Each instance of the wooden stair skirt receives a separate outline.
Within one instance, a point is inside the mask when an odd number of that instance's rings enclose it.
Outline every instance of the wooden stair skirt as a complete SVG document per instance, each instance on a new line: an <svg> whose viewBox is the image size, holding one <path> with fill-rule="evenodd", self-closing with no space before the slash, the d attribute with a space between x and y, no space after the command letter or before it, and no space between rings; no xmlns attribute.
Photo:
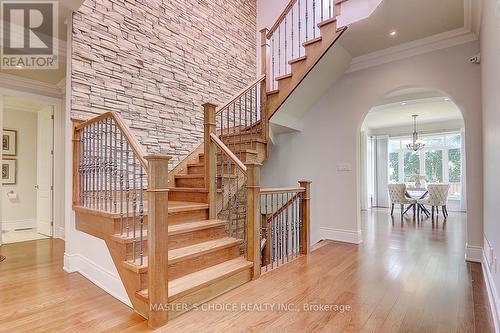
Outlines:
<svg viewBox="0 0 500 333"><path fill-rule="evenodd" d="M168 304L149 304L148 281L148 258L145 254L142 259L136 254L134 259L134 241L133 230L129 224L129 232L120 233L121 225L128 223L117 214L104 212L76 206L76 229L105 240L134 308L138 313L147 318L152 307L159 311L167 311L170 319L192 308L251 280L253 263L246 260L242 255L242 240L228 237L226 233L226 220L208 220L208 205L203 203L169 201L168 224L168 280L163 282L168 286ZM143 253L147 254L148 239L147 224L147 212L144 214ZM133 223L130 217L127 222Z"/></svg>

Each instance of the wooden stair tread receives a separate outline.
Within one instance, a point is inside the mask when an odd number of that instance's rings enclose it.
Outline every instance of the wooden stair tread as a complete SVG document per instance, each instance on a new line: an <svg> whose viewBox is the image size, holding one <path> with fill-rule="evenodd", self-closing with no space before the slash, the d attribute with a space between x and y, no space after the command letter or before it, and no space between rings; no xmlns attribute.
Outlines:
<svg viewBox="0 0 500 333"><path fill-rule="evenodd" d="M168 257L169 264L171 264L194 257L221 249L231 247L243 243L243 240L229 237L212 240L197 244L172 250L169 251L169 259Z"/></svg>
<svg viewBox="0 0 500 333"><path fill-rule="evenodd" d="M208 209L209 205L206 203L196 202L178 201L174 201L168 200L168 213L175 213L184 212L203 209ZM76 205L72 208L77 212L81 212L103 217L110 218L120 218L120 212L108 212L92 208L91 208ZM145 205L143 213L145 217L148 214L147 205ZM129 210L129 217L133 216L133 210ZM136 216L139 217L139 212L136 210Z"/></svg>
<svg viewBox="0 0 500 333"><path fill-rule="evenodd" d="M266 94L269 96L274 95L279 93L279 89L275 89L275 90L268 91Z"/></svg>
<svg viewBox="0 0 500 333"><path fill-rule="evenodd" d="M207 229L211 228L225 225L226 221L222 220L215 219L213 220L207 220L203 221L189 222L173 225L168 225L168 232L169 236L174 235L191 232L194 231Z"/></svg>
<svg viewBox="0 0 500 333"><path fill-rule="evenodd" d="M229 237L225 237L188 246L171 250L168 251L168 261L169 265L185 260L226 248L242 244L244 240ZM134 261L128 260L123 262L123 265L130 270L139 274L148 272L148 257L144 255L142 266L140 263L140 258L138 258Z"/></svg>
<svg viewBox="0 0 500 333"><path fill-rule="evenodd" d="M258 151L254 149L246 149L246 148L238 152L238 154L241 153L258 154ZM200 157L204 157L204 153L200 153L199 155ZM218 155L222 154L220 153L222 152L218 152Z"/></svg>
<svg viewBox="0 0 500 333"><path fill-rule="evenodd" d="M201 221L189 222L173 225L168 225L168 235L171 236L195 231L208 229L224 225L227 221L215 219L213 220L205 220ZM111 236L112 239L120 243L124 244L133 242L134 238L133 232L131 231L128 236L125 233L124 235L116 234ZM143 235L143 239L147 241L148 234L148 230L144 228ZM136 239L140 238L139 237L139 232L140 231L136 230Z"/></svg>
<svg viewBox="0 0 500 333"><path fill-rule="evenodd" d="M168 301L171 302L189 293L202 288L205 286L212 284L224 278L250 268L254 265L243 257L239 257L184 276L168 282L168 292L169 296ZM148 300L148 289L144 289L136 293L137 296L147 302Z"/></svg>
<svg viewBox="0 0 500 333"><path fill-rule="evenodd" d="M275 80L278 81L283 80L289 78L293 77L292 76L292 73L287 73L289 74L285 74L280 76L275 77Z"/></svg>
<svg viewBox="0 0 500 333"><path fill-rule="evenodd" d="M329 24L333 23L337 21L337 18L336 17L332 17L332 18L322 21L317 24L317 25L320 29L322 26L325 26Z"/></svg>
<svg viewBox="0 0 500 333"><path fill-rule="evenodd" d="M181 201L168 201L168 209L169 213L173 213L180 212L195 210L204 209L206 209L210 206L206 203L189 202Z"/></svg>
<svg viewBox="0 0 500 333"><path fill-rule="evenodd" d="M208 189L204 188L197 188L179 187L169 187L169 190L172 191L183 192L202 193L207 193L208 191ZM170 200L169 202L171 202Z"/></svg>
<svg viewBox="0 0 500 333"><path fill-rule="evenodd" d="M175 179L196 179L203 178L206 176L203 174L183 174L181 175L175 175ZM236 178L236 175L225 174L224 177L225 178ZM221 175L219 174L218 173L217 178L221 178Z"/></svg>
<svg viewBox="0 0 500 333"><path fill-rule="evenodd" d="M307 56L305 55L300 57L299 57L288 61L288 65L289 63L290 65L295 63L303 61L307 59Z"/></svg>
<svg viewBox="0 0 500 333"><path fill-rule="evenodd" d="M304 47L315 43L320 42L322 41L322 37L320 36L315 38L304 42L303 45Z"/></svg>

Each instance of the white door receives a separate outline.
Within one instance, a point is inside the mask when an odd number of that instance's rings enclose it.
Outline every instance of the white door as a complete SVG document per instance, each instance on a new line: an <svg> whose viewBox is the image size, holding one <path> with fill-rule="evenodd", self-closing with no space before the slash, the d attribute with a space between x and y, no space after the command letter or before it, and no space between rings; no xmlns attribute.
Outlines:
<svg viewBox="0 0 500 333"><path fill-rule="evenodd" d="M37 195L37 232L49 236L53 235L52 201L53 175L53 106L42 109L38 112L37 153L37 183L36 187Z"/></svg>

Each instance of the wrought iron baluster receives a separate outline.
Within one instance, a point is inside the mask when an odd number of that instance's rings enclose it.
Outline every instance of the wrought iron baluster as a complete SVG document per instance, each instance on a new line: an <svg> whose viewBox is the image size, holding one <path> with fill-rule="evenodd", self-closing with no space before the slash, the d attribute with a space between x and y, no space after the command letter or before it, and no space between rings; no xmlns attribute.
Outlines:
<svg viewBox="0 0 500 333"><path fill-rule="evenodd" d="M132 155L132 175L133 173L132 182L132 211L133 217L132 221L133 225L133 235L132 250L133 262L135 262L136 258L136 219L137 203L136 172L136 157L134 152Z"/></svg>
<svg viewBox="0 0 500 333"><path fill-rule="evenodd" d="M302 20L301 22L302 17L301 8L301 0L298 0L298 39L297 37L298 43L298 55L300 58L301 54L301 47L302 49L301 40L301 26Z"/></svg>
<svg viewBox="0 0 500 333"><path fill-rule="evenodd" d="M309 17L308 10L308 1L310 0L305 0L305 41L309 40L308 39L308 31L309 27L308 22Z"/></svg>
<svg viewBox="0 0 500 333"><path fill-rule="evenodd" d="M117 211L117 194L118 172L118 133L117 128L115 124L113 124L113 134L114 138L113 143L113 155L114 155L113 159L113 163L114 167L113 174L114 179L113 182L114 191L113 196L113 212L116 213Z"/></svg>
<svg viewBox="0 0 500 333"><path fill-rule="evenodd" d="M130 229L129 223L130 217L130 174L129 170L130 158L130 148L127 140L125 143L126 150L125 153L126 158L125 165L126 170L125 173L126 178L125 180L125 184L126 208L125 206L126 212L126 236L129 237Z"/></svg>
<svg viewBox="0 0 500 333"><path fill-rule="evenodd" d="M140 251L139 249L140 257L140 265L143 265L143 260L144 252L143 248L144 236L144 211L143 196L143 192L144 188L143 179L145 175L143 166L141 164L140 166L140 179L139 206L139 210L140 232Z"/></svg>
<svg viewBox="0 0 500 333"><path fill-rule="evenodd" d="M232 186L232 181L230 177L231 171L231 162L228 157L227 165L228 175L227 184L228 182L228 198L229 198L228 202L229 222L229 237L232 237L233 229L233 221L232 216L233 218L232 203L232 194L231 190Z"/></svg>
<svg viewBox="0 0 500 333"><path fill-rule="evenodd" d="M124 164L123 166L124 160L123 161L124 155L124 149L123 151L124 142L123 133L120 132L120 200L119 204L120 208L120 234L123 235L124 231L124 218L123 214L124 214L123 208L124 198L123 194L124 186Z"/></svg>
<svg viewBox="0 0 500 333"><path fill-rule="evenodd" d="M294 57L294 11L295 5L291 10L291 30L291 59L295 58Z"/></svg>
<svg viewBox="0 0 500 333"><path fill-rule="evenodd" d="M317 37L316 36L316 0L313 0L313 4L312 2L313 8L313 13L312 11L313 18L313 22L312 20L313 26L312 25L313 32L313 38Z"/></svg>

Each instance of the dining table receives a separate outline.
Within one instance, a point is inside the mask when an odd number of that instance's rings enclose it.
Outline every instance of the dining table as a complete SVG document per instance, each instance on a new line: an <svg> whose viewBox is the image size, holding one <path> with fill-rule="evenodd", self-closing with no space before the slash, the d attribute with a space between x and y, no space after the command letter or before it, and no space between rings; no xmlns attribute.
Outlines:
<svg viewBox="0 0 500 333"><path fill-rule="evenodd" d="M423 187L408 186L406 189L406 193L405 194L409 199L413 199L420 200L426 198L428 194L428 192L427 188ZM429 217L430 213L426 207L422 204L417 203L417 214L421 211L423 211L426 216ZM411 206L407 208L409 208L413 206L412 204Z"/></svg>

